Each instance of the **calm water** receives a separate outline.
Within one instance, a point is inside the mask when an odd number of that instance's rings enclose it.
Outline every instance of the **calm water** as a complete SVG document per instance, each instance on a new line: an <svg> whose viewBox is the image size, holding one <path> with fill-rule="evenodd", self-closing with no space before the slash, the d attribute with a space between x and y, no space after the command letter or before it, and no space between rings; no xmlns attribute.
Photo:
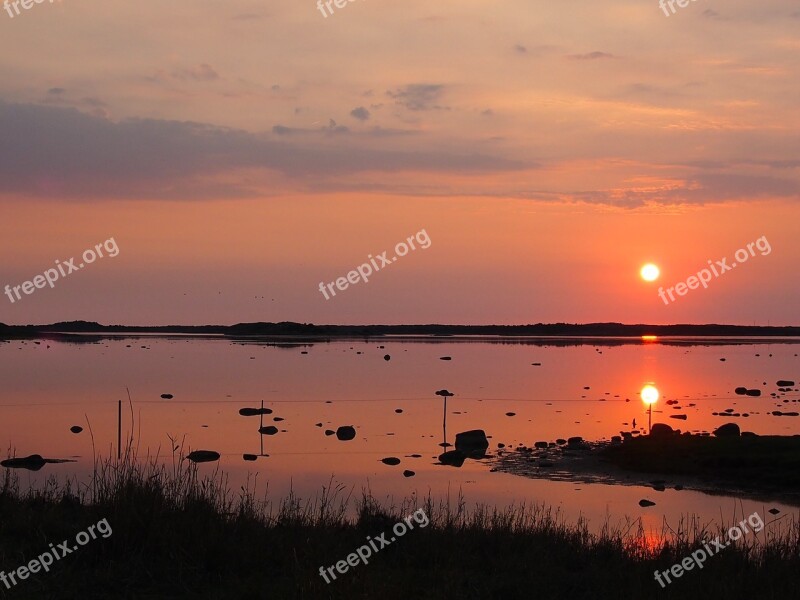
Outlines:
<svg viewBox="0 0 800 600"><path fill-rule="evenodd" d="M78 458L76 463L47 465L38 473L19 471L24 482L38 483L52 473L84 477L91 468L92 446L86 419L91 425L97 450L107 455L116 449L117 401L123 398L123 438L132 425L125 387L130 389L140 450L169 456L170 436L183 441L186 449L216 449L234 488L253 473L276 499L291 489L303 496L312 496L332 480L359 491L368 487L376 497L399 499L413 494L456 497L461 490L469 504L545 503L559 509L570 520L582 514L598 527L609 514L613 524L626 517L642 517L645 525L660 528L664 516L672 524L682 515L693 514L706 521L777 507L786 512L798 512L777 502L763 503L685 491L541 481L490 471L487 463L469 460L459 469L435 464L444 437L453 444L456 432L483 428L490 437L490 452L501 442L513 446L579 435L588 440L606 439L630 428L634 417L639 428L647 426L647 414L638 392L649 382L662 392L652 419L686 430L708 431L729 420L759 434L799 434L800 419L770 415L771 410L798 410L798 391L771 397L778 379L800 380L800 342L724 344L713 340L674 340L670 343L535 345L486 341L425 340L343 341L291 347L216 339L143 337L80 343L16 341L0 344L0 437L17 456L37 453L49 458ZM259 407L262 400L274 413L264 417L264 425L277 425L279 434L263 437L265 457L245 463L242 453L260 453L259 417L240 417L241 407ZM345 442L323 432L341 425L356 426L356 439ZM445 387L456 395L447 404L447 430L443 432L443 404L434 392ZM732 391L739 386L763 389L761 398L737 396ZM728 409L750 417L723 418L711 414ZM641 497L657 501L657 506L644 510L637 505ZM400 466L386 466L380 458L400 457ZM688 415L686 422L666 418L675 412ZM80 435L69 432L73 424L85 427ZM416 472L412 478L403 477L404 468ZM215 464L199 467L211 473ZM680 409L666 404L677 399Z"/></svg>

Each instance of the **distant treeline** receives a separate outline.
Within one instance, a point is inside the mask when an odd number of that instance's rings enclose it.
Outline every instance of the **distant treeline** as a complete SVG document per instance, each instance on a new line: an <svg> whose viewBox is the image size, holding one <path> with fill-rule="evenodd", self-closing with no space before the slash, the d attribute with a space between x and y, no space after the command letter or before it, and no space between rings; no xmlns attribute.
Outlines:
<svg viewBox="0 0 800 600"><path fill-rule="evenodd" d="M232 337L255 336L279 336L332 338L373 337L392 335L415 336L539 336L614 337L636 337L648 335L665 336L686 336L763 337L800 336L800 327L790 326L750 326L715 324L687 324L661 325L606 323L575 324L567 323L515 325L445 325L437 324L415 325L318 325L289 322L271 323L241 323L229 326L213 325L187 326L183 325L151 326L102 325L95 322L74 321L42 325L11 326L0 323L0 338L33 338L55 333L132 334L165 334L223 335Z"/></svg>

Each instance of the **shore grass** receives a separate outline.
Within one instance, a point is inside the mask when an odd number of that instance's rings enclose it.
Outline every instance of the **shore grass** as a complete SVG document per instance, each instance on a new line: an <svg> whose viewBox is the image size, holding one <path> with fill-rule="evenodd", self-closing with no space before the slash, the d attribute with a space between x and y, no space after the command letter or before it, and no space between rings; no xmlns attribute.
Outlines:
<svg viewBox="0 0 800 600"><path fill-rule="evenodd" d="M122 459L97 460L93 479L88 485L47 483L38 489L21 490L18 476L6 468L0 491L0 567L8 574L64 540L74 542L76 534L105 518L113 532L107 539L99 537L54 564L49 573L37 573L8 590L0 583L2 597L33 599L149 599L196 598L221 599L362 598L388 600L399 598L475 599L508 598L570 599L727 598L795 598L800 580L800 528L794 520L786 520L780 534L751 534L708 560L702 571L690 571L662 590L652 573L668 569L700 546L700 541L722 534L690 520L655 536L643 531L638 520L619 528L606 527L594 535L585 521L566 523L555 510L539 505L519 505L502 511L484 506L468 507L462 497L451 503L430 498L387 505L366 494L354 497L341 487L327 486L314 498L306 501L291 495L274 504L256 495L249 484L233 492L220 472L200 478L197 466L177 455L170 466L126 453ZM327 585L318 568L332 566L378 535L421 507L431 523L415 529Z"/></svg>

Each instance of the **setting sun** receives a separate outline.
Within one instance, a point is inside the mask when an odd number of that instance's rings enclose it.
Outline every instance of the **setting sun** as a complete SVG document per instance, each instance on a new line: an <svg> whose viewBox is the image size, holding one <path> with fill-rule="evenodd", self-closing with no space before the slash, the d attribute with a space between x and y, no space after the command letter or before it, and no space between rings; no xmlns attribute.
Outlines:
<svg viewBox="0 0 800 600"><path fill-rule="evenodd" d="M655 386L648 384L643 387L640 393L642 399L645 404L651 405L657 402L660 396L659 390Z"/></svg>
<svg viewBox="0 0 800 600"><path fill-rule="evenodd" d="M646 281L655 281L659 277L660 273L660 269L654 264L648 263L641 268L640 273L641 277Z"/></svg>

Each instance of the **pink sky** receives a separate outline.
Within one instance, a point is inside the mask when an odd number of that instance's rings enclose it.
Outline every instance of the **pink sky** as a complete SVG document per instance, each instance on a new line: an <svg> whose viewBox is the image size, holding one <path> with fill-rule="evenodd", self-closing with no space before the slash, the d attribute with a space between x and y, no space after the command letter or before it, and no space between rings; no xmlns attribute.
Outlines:
<svg viewBox="0 0 800 600"><path fill-rule="evenodd" d="M708 322L794 324L800 292L792 276L800 259L798 198L800 174L798 25L800 13L794 1L700 0L666 18L655 1L490 2L354 2L323 19L312 0L290 3L198 0L163 3L69 1L39 4L12 19L0 10L0 286L15 286L113 236L121 251L13 303L0 295L0 322L16 324L81 319L123 324L222 323L287 320L322 323ZM765 235L773 249L665 307L656 289L671 286ZM330 282L424 228L432 243L326 301L318 283ZM648 260L660 265L663 277L655 284L642 282L637 271Z"/></svg>

